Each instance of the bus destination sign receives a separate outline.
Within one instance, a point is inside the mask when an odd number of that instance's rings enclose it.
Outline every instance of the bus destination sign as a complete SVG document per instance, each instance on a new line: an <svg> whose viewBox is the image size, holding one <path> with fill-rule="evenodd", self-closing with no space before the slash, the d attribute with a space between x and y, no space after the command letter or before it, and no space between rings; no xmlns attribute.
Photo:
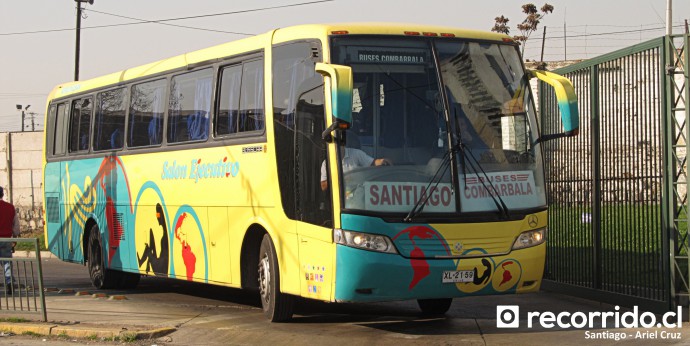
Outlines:
<svg viewBox="0 0 690 346"><path fill-rule="evenodd" d="M428 60L425 52L421 51L401 51L403 50L387 51L359 50L357 52L353 57L353 63L371 63L394 64L425 64Z"/></svg>

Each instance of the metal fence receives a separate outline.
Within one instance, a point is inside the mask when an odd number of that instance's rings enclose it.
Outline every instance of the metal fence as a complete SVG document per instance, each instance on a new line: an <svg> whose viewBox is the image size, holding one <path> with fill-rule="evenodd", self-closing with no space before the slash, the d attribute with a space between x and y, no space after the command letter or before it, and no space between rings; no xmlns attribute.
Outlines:
<svg viewBox="0 0 690 346"><path fill-rule="evenodd" d="M47 315L44 295L42 270L40 252L37 238L0 238L0 243L26 243L32 245L34 250L28 252L29 256L14 256L10 258L0 258L0 274L2 287L0 290L0 312L5 313L17 314L32 313L41 314L42 321L47 321Z"/></svg>
<svg viewBox="0 0 690 346"><path fill-rule="evenodd" d="M687 97L687 55L684 51L688 41L688 35L656 39L555 71L571 79L579 97L580 115L580 133L578 137L556 140L545 143L547 191L550 205L549 234L544 287L625 306L637 305L651 311L667 311L677 303L675 297L687 292L687 266L678 266L685 269L685 288L673 281L677 274L675 258L687 252L687 190L685 154L686 149L685 101ZM543 133L562 132L555 96L548 88L540 86L540 107Z"/></svg>

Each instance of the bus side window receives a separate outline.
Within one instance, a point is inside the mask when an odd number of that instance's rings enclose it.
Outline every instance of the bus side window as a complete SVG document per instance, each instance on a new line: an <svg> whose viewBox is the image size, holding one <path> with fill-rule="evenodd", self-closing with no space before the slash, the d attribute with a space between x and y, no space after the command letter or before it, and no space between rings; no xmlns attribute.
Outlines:
<svg viewBox="0 0 690 346"><path fill-rule="evenodd" d="M60 156L65 154L67 145L66 141L66 137L69 121L69 110L68 103L62 103L58 105L57 110L55 124L55 132L53 152L54 156Z"/></svg>
<svg viewBox="0 0 690 346"><path fill-rule="evenodd" d="M239 112L240 90L242 74L242 64L223 67L220 74L220 88L218 105L215 122L215 134L218 136L233 134L237 132L237 120Z"/></svg>
<svg viewBox="0 0 690 346"><path fill-rule="evenodd" d="M208 128L209 124L208 119L211 107L213 72L212 68L205 69L191 72L172 77L169 99L167 142L171 143L204 140L208 138Z"/></svg>
<svg viewBox="0 0 690 346"><path fill-rule="evenodd" d="M264 79L263 68L263 60L256 60L243 63L242 81L240 97L240 109L238 123L238 131L242 132L261 131L264 127L264 102L263 83Z"/></svg>
<svg viewBox="0 0 690 346"><path fill-rule="evenodd" d="M94 128L93 141L94 150L112 150L122 148L122 137L124 132L126 104L126 88L118 88L120 89L110 90L97 94L96 101L97 102Z"/></svg>
<svg viewBox="0 0 690 346"><path fill-rule="evenodd" d="M47 119L48 119L45 130L46 132L46 156L50 156L54 155L55 145L57 114L57 108L55 104L50 105Z"/></svg>
<svg viewBox="0 0 690 346"><path fill-rule="evenodd" d="M220 136L263 131L265 126L264 97L263 59L256 59L233 65L222 67L220 74L220 88L217 115L215 121L215 135Z"/></svg>
<svg viewBox="0 0 690 346"><path fill-rule="evenodd" d="M131 90L130 111L128 121L128 126L127 143L128 147L139 147L157 145L161 144L163 132L163 117L165 106L165 94L167 82L164 78L159 80L134 85Z"/></svg>
<svg viewBox="0 0 690 346"><path fill-rule="evenodd" d="M87 151L89 148L90 129L92 108L92 101L90 97L79 99L72 101L72 111L70 117L70 127L69 132L70 134L69 153L76 152Z"/></svg>

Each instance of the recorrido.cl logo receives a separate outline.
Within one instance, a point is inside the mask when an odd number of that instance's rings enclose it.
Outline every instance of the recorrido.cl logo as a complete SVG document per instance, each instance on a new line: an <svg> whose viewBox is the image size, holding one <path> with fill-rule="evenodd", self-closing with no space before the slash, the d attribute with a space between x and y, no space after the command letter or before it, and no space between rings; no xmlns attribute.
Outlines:
<svg viewBox="0 0 690 346"><path fill-rule="evenodd" d="M605 328L609 327L622 328L682 328L682 306L678 307L677 311L670 311L666 313L658 320L656 315L650 312L640 312L638 307L634 306L632 311L621 312L619 306L615 306L614 311L598 312L561 312L557 314L550 312L527 312L527 327L532 329L535 324L547 329L556 327L563 328L593 328L598 327ZM497 305L496 328L518 328L520 324L519 317L519 305Z"/></svg>

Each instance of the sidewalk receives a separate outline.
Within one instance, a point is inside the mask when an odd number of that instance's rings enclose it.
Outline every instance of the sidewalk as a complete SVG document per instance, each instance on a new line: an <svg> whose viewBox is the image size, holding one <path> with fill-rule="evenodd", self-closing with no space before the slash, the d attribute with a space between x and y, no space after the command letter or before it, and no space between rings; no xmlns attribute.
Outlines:
<svg viewBox="0 0 690 346"><path fill-rule="evenodd" d="M168 327L160 323L159 316L175 316L192 317L179 312L173 314L167 309L157 310L152 306L147 306L142 309L141 301L128 302L129 298L120 295L108 296L102 293L93 294L89 291L62 290L52 287L44 287L48 318L48 322L41 322L40 313L1 310L10 314L7 318L0 318L0 331L19 335L28 334L51 336L65 336L71 338L80 338L127 341L153 339L175 331L175 326ZM35 251L16 251L12 256L18 258L34 258ZM40 255L42 260L59 260L50 251L41 251ZM4 293L0 288L0 306L6 304L12 304L13 300L5 297ZM13 320L26 320L30 322L13 322Z"/></svg>

